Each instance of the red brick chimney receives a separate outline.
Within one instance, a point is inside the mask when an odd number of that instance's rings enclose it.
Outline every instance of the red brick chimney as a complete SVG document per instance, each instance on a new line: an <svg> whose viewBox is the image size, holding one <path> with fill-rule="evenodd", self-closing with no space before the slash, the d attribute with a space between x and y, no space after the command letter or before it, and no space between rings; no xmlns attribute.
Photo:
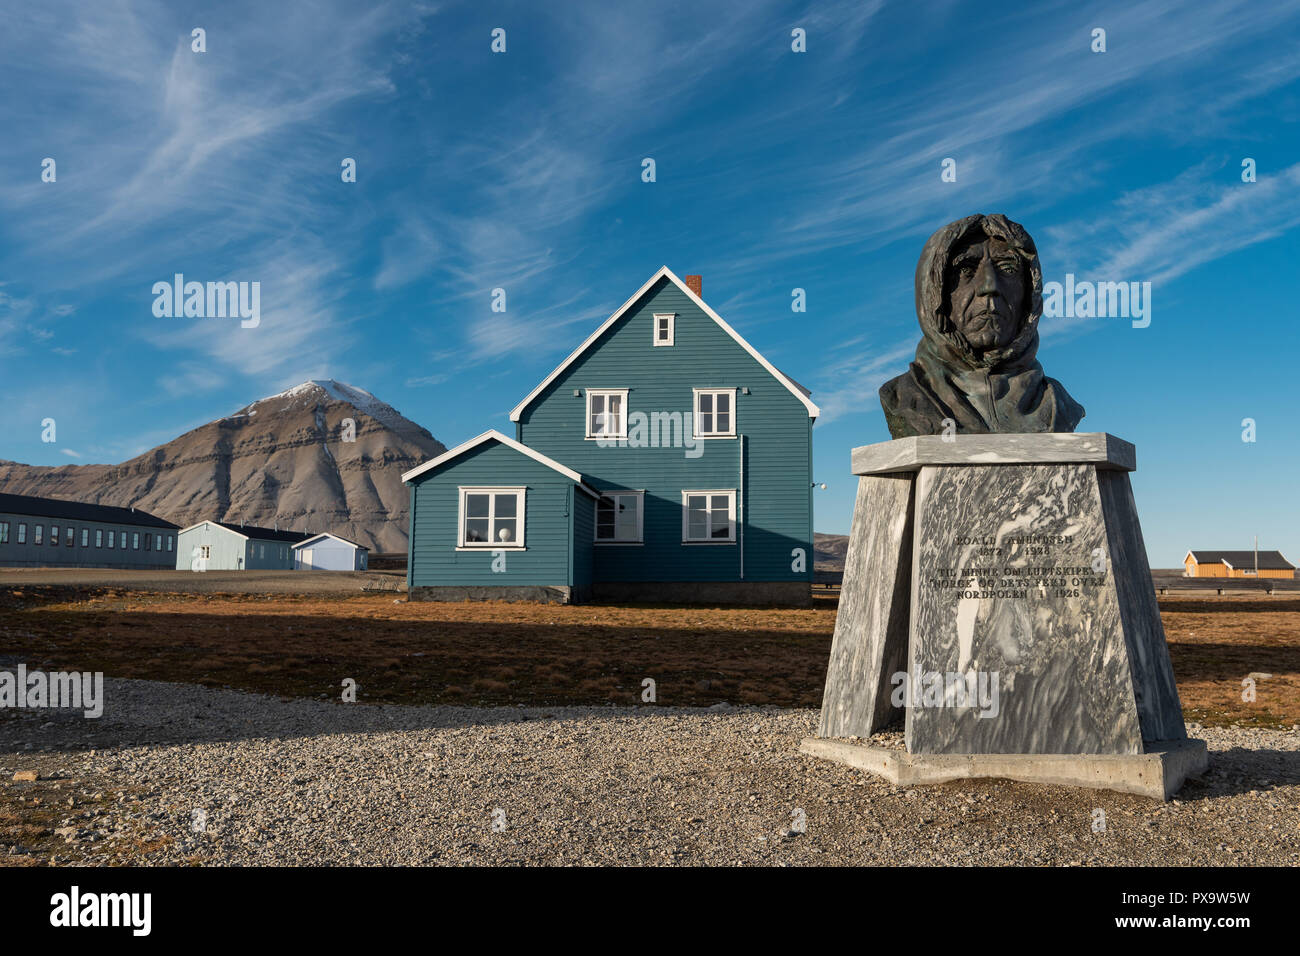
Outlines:
<svg viewBox="0 0 1300 956"><path fill-rule="evenodd" d="M686 286L698 297L702 297L702 275L686 275L684 279Z"/></svg>

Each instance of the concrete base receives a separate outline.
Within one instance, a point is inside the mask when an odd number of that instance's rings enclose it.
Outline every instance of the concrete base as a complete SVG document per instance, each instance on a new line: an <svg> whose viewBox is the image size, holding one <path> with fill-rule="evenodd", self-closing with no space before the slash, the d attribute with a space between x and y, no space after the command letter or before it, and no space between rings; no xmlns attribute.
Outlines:
<svg viewBox="0 0 1300 956"><path fill-rule="evenodd" d="M801 752L873 773L898 786L937 784L959 779L1004 778L1022 782L1119 791L1166 801L1172 798L1189 777L1200 776L1209 765L1205 741L1194 739L1146 743L1146 753L1130 755L1060 754L917 754L845 739L805 738L800 746Z"/></svg>
<svg viewBox="0 0 1300 956"><path fill-rule="evenodd" d="M440 601L444 602L487 601L558 603L579 603L583 597L567 586L418 586L410 589L407 601Z"/></svg>
<svg viewBox="0 0 1300 956"><path fill-rule="evenodd" d="M629 582L597 581L592 584L593 600L603 603L650 603L665 604L806 606L812 603L811 580L776 582L747 581L725 582Z"/></svg>

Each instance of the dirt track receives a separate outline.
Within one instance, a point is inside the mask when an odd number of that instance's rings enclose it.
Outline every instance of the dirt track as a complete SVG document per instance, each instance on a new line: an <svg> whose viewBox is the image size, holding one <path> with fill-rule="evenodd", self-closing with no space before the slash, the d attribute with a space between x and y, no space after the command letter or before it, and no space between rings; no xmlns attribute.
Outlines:
<svg viewBox="0 0 1300 956"><path fill-rule="evenodd" d="M171 570L149 571L67 568L1 568L0 573L0 588L48 586L81 589L105 589L162 592L180 594L355 594L366 588L405 591L405 571L376 571L354 572L272 570L195 572Z"/></svg>

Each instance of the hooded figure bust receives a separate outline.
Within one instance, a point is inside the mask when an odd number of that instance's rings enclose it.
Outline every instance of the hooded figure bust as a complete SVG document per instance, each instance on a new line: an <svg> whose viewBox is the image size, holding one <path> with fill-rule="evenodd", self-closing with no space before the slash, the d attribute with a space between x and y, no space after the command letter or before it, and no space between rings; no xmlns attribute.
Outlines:
<svg viewBox="0 0 1300 956"><path fill-rule="evenodd" d="M1072 432L1086 412L1057 381L1046 376L1036 358L1039 320L1042 312L1042 275L1035 243L1023 227L1000 214L974 215L952 222L935 232L925 244L915 273L915 307L923 336L907 372L885 383L878 392L892 438L948 433Z"/></svg>

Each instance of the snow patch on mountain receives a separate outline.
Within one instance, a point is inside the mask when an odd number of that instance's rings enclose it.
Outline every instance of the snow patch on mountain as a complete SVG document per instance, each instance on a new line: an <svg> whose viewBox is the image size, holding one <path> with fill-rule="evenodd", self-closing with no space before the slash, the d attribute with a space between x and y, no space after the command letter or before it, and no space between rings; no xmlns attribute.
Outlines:
<svg viewBox="0 0 1300 956"><path fill-rule="evenodd" d="M332 401L345 403L389 427L400 428L407 425L408 421L395 409L366 390L332 379L307 381L276 394L259 400L246 407L243 411L250 415L256 414L256 406L271 402L281 402L288 400L301 399L305 402L319 401L324 397Z"/></svg>

